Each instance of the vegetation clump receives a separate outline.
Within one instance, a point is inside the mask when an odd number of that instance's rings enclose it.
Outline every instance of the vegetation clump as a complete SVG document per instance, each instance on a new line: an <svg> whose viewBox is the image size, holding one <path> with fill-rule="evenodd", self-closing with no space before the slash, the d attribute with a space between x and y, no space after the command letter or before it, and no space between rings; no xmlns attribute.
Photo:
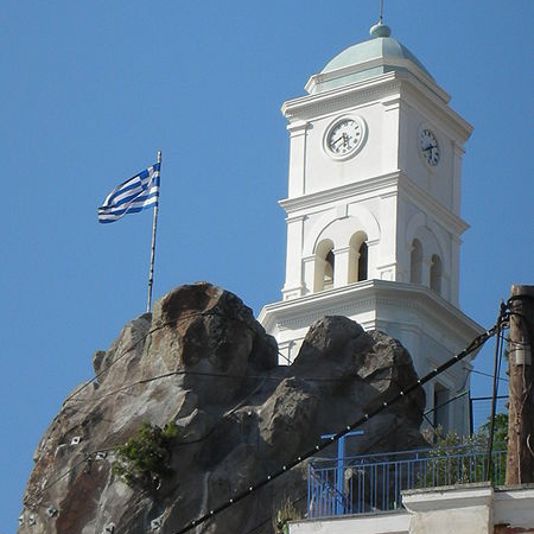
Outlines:
<svg viewBox="0 0 534 534"><path fill-rule="evenodd" d="M450 432L444 435L439 427L434 438L434 445L429 454L429 461L418 475L418 486L422 487L480 482L490 480L495 484L499 485L504 483L507 441L508 417L507 413L498 413L495 418L493 432L492 456L491 460L487 457L491 427L491 421L486 422L473 435L463 437L454 432Z"/></svg>
<svg viewBox="0 0 534 534"><path fill-rule="evenodd" d="M273 526L276 534L289 534L289 522L300 519L301 516L291 500L288 497L282 504L280 508L276 514L273 521Z"/></svg>
<svg viewBox="0 0 534 534"><path fill-rule="evenodd" d="M179 435L179 429L173 421L162 427L145 423L140 427L136 434L117 450L116 459L113 465L113 473L119 477L131 487L138 486L149 489L158 489L162 479L170 476L173 471L170 465L172 453L172 445Z"/></svg>
<svg viewBox="0 0 534 534"><path fill-rule="evenodd" d="M508 444L508 413L497 413L495 416L493 434L493 451L506 451ZM484 425L481 426L477 433L483 443L488 443L491 427L491 421L487 421Z"/></svg>

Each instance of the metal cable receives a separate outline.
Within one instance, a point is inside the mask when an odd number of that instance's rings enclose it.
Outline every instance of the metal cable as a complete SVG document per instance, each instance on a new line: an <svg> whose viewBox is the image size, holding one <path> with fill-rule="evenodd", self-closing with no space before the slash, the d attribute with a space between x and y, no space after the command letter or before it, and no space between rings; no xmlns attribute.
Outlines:
<svg viewBox="0 0 534 534"><path fill-rule="evenodd" d="M370 413L365 415L357 421L325 442L319 444L312 450L306 453L264 480L226 503L195 521L176 533L181 534L188 531L259 489L287 471L342 437L353 429L358 427L422 385L434 378L459 361L482 346L487 340L495 334L500 323L472 341L466 349L404 390L377 409ZM74 399L78 394L110 369L114 365L134 349L151 334L165 327L192 316L213 314L217 312L192 312L186 316L182 316L178 319L164 323L150 330L129 346L104 370L97 374L88 382L69 396L63 403L74 400L97 400L108 396L119 391L138 385L180 374L186 374L185 371L175 372L140 380L122 387L115 391L95 399ZM91 460L96 453L116 450L120 445L109 448L96 450L85 454L84 458L60 475L38 493L37 498L56 484L81 464ZM223 415L226 417L233 414L252 394L268 380L283 380L288 377L262 377L263 381L245 398ZM190 372L195 375L231 378L239 378L236 376L219 374L215 373L200 373ZM333 381L346 380L346 378L335 379L320 377L309 377L302 380L319 381ZM466 394L465 392L422 414L424 416ZM182 445L192 444L207 439L207 435L196 440ZM260 376L248 375L240 378L260 378Z"/></svg>
<svg viewBox="0 0 534 534"><path fill-rule="evenodd" d="M249 486L248 490L244 491L200 517L192 521L174 534L183 534L188 532L257 491L285 473L338 440L353 430L359 427L397 402L437 376L478 349L489 339L494 336L501 326L501 317L499 323L476 338L465 349L443 364L415 382L407 388L401 391L390 400L385 402L379 407L363 416L327 440L320 442L313 448L285 465L256 484Z"/></svg>

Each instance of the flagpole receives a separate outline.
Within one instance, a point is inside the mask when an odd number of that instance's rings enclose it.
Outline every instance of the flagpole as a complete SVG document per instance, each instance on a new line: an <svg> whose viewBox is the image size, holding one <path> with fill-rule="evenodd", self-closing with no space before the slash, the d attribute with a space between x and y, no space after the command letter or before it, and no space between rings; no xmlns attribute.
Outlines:
<svg viewBox="0 0 534 534"><path fill-rule="evenodd" d="M154 274L155 253L156 245L156 237L158 217L159 207L159 197L158 201L154 207L153 212L153 219L152 234L151 247L150 262L148 282L148 287L147 306L146 311L147 313L151 312L152 304L152 297ZM160 165L160 169L159 178L161 183L161 170L162 152L158 150L157 157L157 161Z"/></svg>

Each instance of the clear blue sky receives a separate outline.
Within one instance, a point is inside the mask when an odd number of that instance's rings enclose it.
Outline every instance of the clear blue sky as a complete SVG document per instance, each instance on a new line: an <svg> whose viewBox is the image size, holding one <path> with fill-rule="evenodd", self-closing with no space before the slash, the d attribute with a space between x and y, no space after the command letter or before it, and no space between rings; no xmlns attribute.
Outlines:
<svg viewBox="0 0 534 534"><path fill-rule="evenodd" d="M288 145L284 119L278 111L283 100L304 94L304 83L341 49L366 38L369 26L376 20L378 0L342 0L332 3L299 0L183 2L172 0L93 2L2 0L0 42L1 150L5 189L1 274L1 358L0 533L13 534L35 445L70 390L92 376L91 360L94 350L107 348L125 322L144 311L151 217L147 211L111 225L97 225L96 208L112 187L153 161L158 147L164 151L162 191L155 296L185 282L208 280L234 291L258 313L263 304L278 300L283 277L285 246L284 214L276 202L286 195ZM463 0L386 0L386 17L395 37L411 49L452 97L452 106L476 127L464 158L463 216L471 225L463 244L461 298L463 309L483 325L493 325L500 299L507 296L512 282L534 283L533 210L533 40L534 2L530 0L467 2ZM474 378L475 395L489 394L489 379ZM491 368L489 351L479 357L477 369Z"/></svg>

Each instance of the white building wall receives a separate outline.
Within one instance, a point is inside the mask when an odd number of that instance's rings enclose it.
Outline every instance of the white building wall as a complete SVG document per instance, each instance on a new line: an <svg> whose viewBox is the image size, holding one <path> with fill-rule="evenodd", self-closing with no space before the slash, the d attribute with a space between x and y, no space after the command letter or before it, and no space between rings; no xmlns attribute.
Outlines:
<svg viewBox="0 0 534 534"><path fill-rule="evenodd" d="M494 534L495 527L499 526L499 533L534 533L534 490L530 487L506 488L493 489L489 485L470 485L424 490L413 490L403 495L404 510L392 513L343 517L312 521L296 521L289 524L289 534Z"/></svg>
<svg viewBox="0 0 534 534"><path fill-rule="evenodd" d="M398 113L394 110L384 114L385 106L379 101L344 108L342 113L337 112L318 117L311 121L307 133L304 194L310 194L344 185L389 172L397 170L398 120ZM337 121L344 116L357 116L364 120L366 127L366 135L364 144L357 156L347 160L338 161L329 157L324 149L324 140L325 134L332 123Z"/></svg>
<svg viewBox="0 0 534 534"><path fill-rule="evenodd" d="M482 329L454 307L458 305L460 236L467 226L459 217L462 148L472 128L448 106L448 96L427 76L407 61L399 72L382 73L363 82L342 84L329 91L320 92L286 102L281 109L288 120L290 150L288 196L281 204L287 215L286 275L281 302L266 306L260 314L260 320L268 332L277 338L282 353L288 361L294 359L310 325L324 315L346 315L369 330L379 328L400 340L410 350L418 374L423 374L463 349ZM349 157L337 159L325 150L325 140L331 127L343 117L359 117L365 126L361 146ZM366 233L368 250L368 281L352 282L355 257L350 240L358 231ZM432 167L422 157L419 132L425 127L431 128L438 140L441 153L439 165ZM324 288L321 282L326 260L317 252L320 242L331 245L335 260L333 287ZM420 285L410 284L412 242L417 238L423 246L422 279ZM438 256L442 263L440 297L430 292L432 256ZM466 370L446 375L452 394L467 382ZM454 408L454 427L461 432L467 431L466 408Z"/></svg>
<svg viewBox="0 0 534 534"><path fill-rule="evenodd" d="M307 142L307 131L309 124L306 120L301 121L295 121L287 126L290 137L289 164L288 184L289 184L288 196L293 197L305 194L305 176L306 164Z"/></svg>
<svg viewBox="0 0 534 534"><path fill-rule="evenodd" d="M453 204L454 174L454 157L453 142L441 126L443 121L430 114L426 115L408 103L404 103L407 108L402 118L407 122L404 128L405 135L399 140L402 146L400 152L404 156L400 162L400 168L420 187L429 193L448 209L453 210L457 207ZM430 128L437 138L441 152L439 165L432 167L426 164L422 156L419 140L420 129ZM458 215L460 211L454 211Z"/></svg>

